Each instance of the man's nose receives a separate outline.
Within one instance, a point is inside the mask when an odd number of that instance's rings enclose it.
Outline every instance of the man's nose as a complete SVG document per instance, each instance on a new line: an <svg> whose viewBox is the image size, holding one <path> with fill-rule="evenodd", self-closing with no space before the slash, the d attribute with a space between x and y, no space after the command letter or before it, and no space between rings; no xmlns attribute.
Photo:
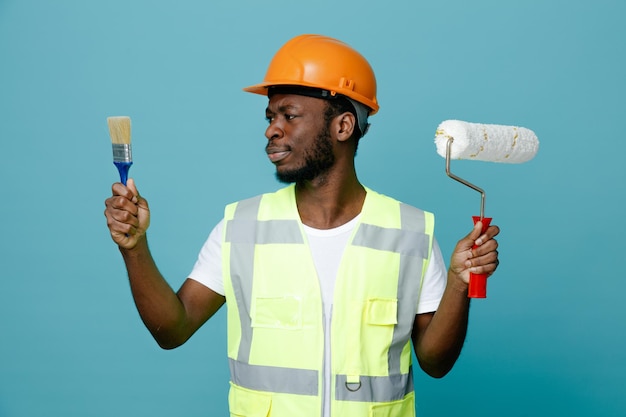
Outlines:
<svg viewBox="0 0 626 417"><path fill-rule="evenodd" d="M275 120L270 121L269 125L266 130L265 133L266 138L270 141L282 137L284 134L282 127L279 122L275 119Z"/></svg>

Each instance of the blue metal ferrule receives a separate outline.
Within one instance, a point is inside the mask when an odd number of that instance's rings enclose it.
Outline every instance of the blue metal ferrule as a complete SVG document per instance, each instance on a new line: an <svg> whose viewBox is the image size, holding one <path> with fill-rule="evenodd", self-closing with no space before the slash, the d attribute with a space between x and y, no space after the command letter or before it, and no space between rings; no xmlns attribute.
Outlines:
<svg viewBox="0 0 626 417"><path fill-rule="evenodd" d="M114 161L114 164L117 168L119 172L120 176L120 180L122 184L126 185L128 177L128 173L131 165L132 165L132 161L128 162L118 162Z"/></svg>

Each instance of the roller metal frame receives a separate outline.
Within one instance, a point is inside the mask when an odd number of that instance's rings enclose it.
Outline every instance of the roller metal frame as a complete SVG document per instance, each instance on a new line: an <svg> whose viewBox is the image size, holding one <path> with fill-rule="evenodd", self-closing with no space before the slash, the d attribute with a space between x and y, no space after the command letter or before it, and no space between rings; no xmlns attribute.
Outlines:
<svg viewBox="0 0 626 417"><path fill-rule="evenodd" d="M454 140L454 137L449 137L446 146L446 172L447 176L459 182L468 187L473 189L481 194L480 215L481 222L484 217L485 202L486 196L485 192L483 189L452 173L450 169L451 151L451 146Z"/></svg>

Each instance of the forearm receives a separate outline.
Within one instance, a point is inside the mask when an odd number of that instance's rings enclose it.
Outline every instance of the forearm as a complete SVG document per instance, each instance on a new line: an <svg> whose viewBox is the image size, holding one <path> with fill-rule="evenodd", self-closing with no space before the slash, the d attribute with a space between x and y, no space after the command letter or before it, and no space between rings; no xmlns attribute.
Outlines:
<svg viewBox="0 0 626 417"><path fill-rule="evenodd" d="M133 249L120 248L128 273L131 290L137 308L142 320L159 345L167 349L173 348L183 343L188 337L185 331L185 308L177 295L169 285L159 271L149 250L145 235Z"/></svg>
<svg viewBox="0 0 626 417"><path fill-rule="evenodd" d="M453 367L460 354L467 332L470 300L467 296L467 285L452 273L448 273L448 282L439 306L422 335L414 338L416 355L423 370L430 375L437 378L445 376Z"/></svg>

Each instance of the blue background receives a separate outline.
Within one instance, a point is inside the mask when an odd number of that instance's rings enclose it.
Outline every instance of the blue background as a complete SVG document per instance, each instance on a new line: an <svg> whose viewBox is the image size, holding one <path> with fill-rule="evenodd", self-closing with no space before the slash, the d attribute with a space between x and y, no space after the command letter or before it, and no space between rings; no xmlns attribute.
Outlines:
<svg viewBox="0 0 626 417"><path fill-rule="evenodd" d="M433 139L436 126L445 119L526 126L536 132L542 145L536 159L519 165L459 161L452 170L487 190L487 213L501 227L501 266L489 285L489 298L473 302L468 340L456 368L441 381L415 373L419 416L622 416L626 414L626 324L623 252L626 142L624 132L626 5L623 1L479 0L368 2L354 0L305 2L283 1L72 1L0 0L0 179L0 416L173 416L227 415L228 370L225 355L225 315L223 310L180 349L162 352L142 325L132 301L121 257L108 235L102 211L112 183L117 180L105 117L124 114L132 117L134 162L131 173L152 207L151 248L163 274L176 290L190 271L198 251L226 203L280 187L264 154L264 98L240 90L261 80L272 55L288 38L303 33L322 33L348 42L368 57L378 76L380 109L356 157L361 180L370 187L437 214L437 234L446 259L457 240L468 232L479 205L479 195L446 177L443 158L436 154Z"/></svg>

